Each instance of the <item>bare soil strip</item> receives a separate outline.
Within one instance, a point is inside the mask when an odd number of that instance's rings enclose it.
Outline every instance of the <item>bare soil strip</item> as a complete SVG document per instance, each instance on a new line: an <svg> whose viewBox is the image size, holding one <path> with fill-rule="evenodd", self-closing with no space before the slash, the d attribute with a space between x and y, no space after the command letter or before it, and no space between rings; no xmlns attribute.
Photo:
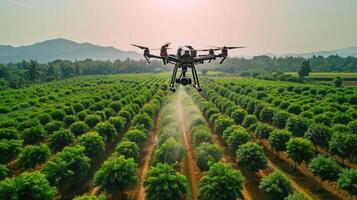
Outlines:
<svg viewBox="0 0 357 200"><path fill-rule="evenodd" d="M193 199L196 200L198 199L198 193L199 189L198 188L198 184L200 177L201 174L199 169L196 164L196 162L194 156L194 152L191 143L189 133L185 124L185 123L181 101L182 100L181 95L178 95L177 101L176 104L177 113L179 117L180 124L186 150L186 156L188 163L189 172L189 176L191 184L192 192Z"/></svg>
<svg viewBox="0 0 357 200"><path fill-rule="evenodd" d="M149 168L153 152L155 148L156 134L157 131L159 127L160 122L160 118L159 113L155 121L155 125L153 129L150 134L150 140L146 142L145 146L141 154L141 159L140 166L142 166L139 175L139 188L135 190L135 193L137 197L132 199L143 200L145 200L145 190L144 185L143 185Z"/></svg>

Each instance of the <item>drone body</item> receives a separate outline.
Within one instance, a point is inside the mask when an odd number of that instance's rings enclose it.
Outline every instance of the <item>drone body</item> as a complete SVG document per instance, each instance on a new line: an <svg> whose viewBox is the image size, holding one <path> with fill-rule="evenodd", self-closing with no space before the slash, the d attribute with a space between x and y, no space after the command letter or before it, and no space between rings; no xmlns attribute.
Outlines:
<svg viewBox="0 0 357 200"><path fill-rule="evenodd" d="M176 54L168 54L168 51L170 43L167 43L159 49L152 49L155 50L160 50L160 56L155 55L151 54L149 49L150 48L133 44L132 45L144 50L144 57L150 64L150 58L162 59L165 65L169 63L175 65L172 75L170 83L170 89L173 93L176 91L175 87L175 83L179 84L184 85L192 84L192 79L186 75L189 69L192 71L193 82L193 86L201 92L201 89L195 65L198 64L203 64L207 60L210 62L218 58L222 58L219 64L222 64L224 60L228 57L228 49L245 48L243 47L216 47L209 49L200 50L196 50L191 46L183 46L179 47ZM197 55L197 51L208 51L208 54L204 55ZM181 69L181 74L177 79L177 73L178 69ZM214 51L221 50L221 53L216 55Z"/></svg>

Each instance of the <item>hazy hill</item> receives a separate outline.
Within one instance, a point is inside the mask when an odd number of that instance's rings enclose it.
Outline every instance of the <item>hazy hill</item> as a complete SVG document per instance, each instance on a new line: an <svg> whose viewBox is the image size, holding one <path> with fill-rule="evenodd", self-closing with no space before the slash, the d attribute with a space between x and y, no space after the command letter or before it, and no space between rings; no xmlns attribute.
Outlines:
<svg viewBox="0 0 357 200"><path fill-rule="evenodd" d="M296 53L280 55L281 56L285 57L289 56L298 57L303 57L307 58L308 57L312 57L313 55L327 57L331 55L338 55L341 57L346 57L350 56L357 57L357 46L352 46L354 47L351 47L340 49L333 50L327 51L312 52L308 53L296 54Z"/></svg>
<svg viewBox="0 0 357 200"><path fill-rule="evenodd" d="M53 40L49 40L31 45L25 46L16 47L5 45L0 45L0 63L18 62L23 60L32 59L38 60L39 62L43 62L52 61L57 59L72 60L72 61L77 60L91 59L96 60L114 60L118 59L123 60L127 58L136 59L142 59L142 57L139 53L132 51L124 51L117 49L113 47L107 47L99 46L88 43L77 43L73 41L64 39L55 39Z"/></svg>

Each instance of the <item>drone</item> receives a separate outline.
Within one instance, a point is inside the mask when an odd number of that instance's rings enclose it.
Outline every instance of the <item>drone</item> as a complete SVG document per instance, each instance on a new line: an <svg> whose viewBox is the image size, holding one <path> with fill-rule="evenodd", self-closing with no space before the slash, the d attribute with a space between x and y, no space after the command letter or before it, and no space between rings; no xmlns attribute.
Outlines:
<svg viewBox="0 0 357 200"><path fill-rule="evenodd" d="M170 91L175 92L175 83L180 84L185 86L192 83L192 79L186 75L186 74L190 68L192 72L193 82L193 87L197 89L199 92L202 91L199 81L195 65L204 63L205 60L211 63L212 60L216 60L217 58L221 58L220 64L222 64L228 56L228 50L234 49L245 48L241 46L235 47L229 47L225 46L221 47L212 47L208 49L204 49L198 50L194 49L191 45L181 46L177 49L177 54L168 54L168 50L171 43L167 43L160 47L162 48L154 49L149 49L148 47L132 44L132 46L138 47L144 51L143 55L149 64L150 63L150 58L162 59L164 65L173 63L174 67L170 82ZM160 50L160 55L154 55L150 53L150 50ZM181 74L177 79L177 73L178 69L181 69ZM208 52L208 54L202 55L198 55L198 52ZM222 51L218 54L215 54L215 51L220 51L218 50Z"/></svg>

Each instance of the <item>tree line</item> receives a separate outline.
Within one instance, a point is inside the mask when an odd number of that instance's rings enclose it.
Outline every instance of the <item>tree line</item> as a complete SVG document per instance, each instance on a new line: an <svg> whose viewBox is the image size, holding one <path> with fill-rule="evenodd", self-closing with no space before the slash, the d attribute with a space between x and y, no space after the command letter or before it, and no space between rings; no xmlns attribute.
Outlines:
<svg viewBox="0 0 357 200"><path fill-rule="evenodd" d="M148 73L165 71L171 68L166 68L158 61L154 61L149 64L143 60L135 60L127 59L123 61L119 60L113 61L96 61L89 59L81 61L77 61L57 60L46 63L40 63L34 60L24 61L18 63L0 64L0 86L8 86L13 88L17 88L30 83L43 82L47 82L55 80L59 80L84 75L118 74L121 73Z"/></svg>

